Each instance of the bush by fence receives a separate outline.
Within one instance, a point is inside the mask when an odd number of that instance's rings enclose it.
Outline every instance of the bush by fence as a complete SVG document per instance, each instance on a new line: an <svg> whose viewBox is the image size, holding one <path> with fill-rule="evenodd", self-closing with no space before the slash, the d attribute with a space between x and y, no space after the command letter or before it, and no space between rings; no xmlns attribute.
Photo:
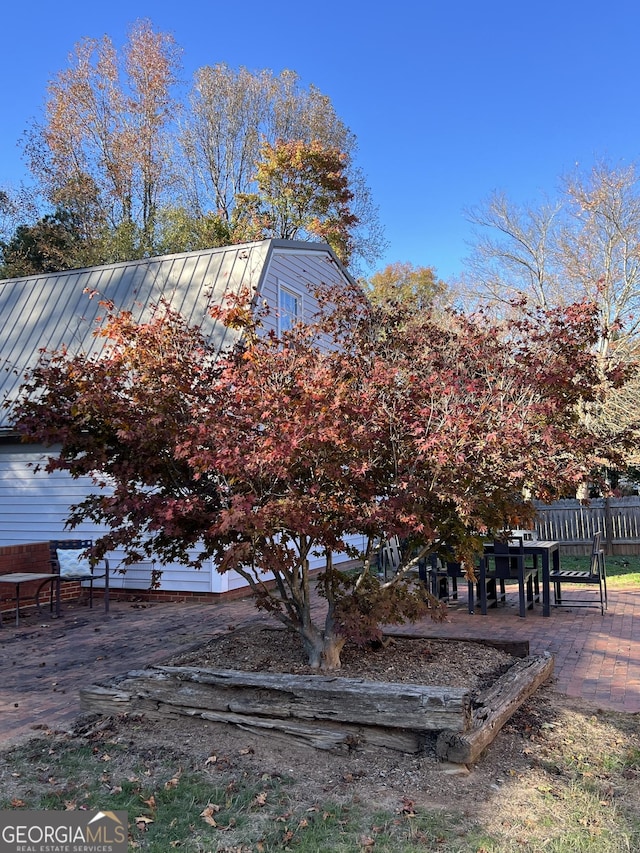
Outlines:
<svg viewBox="0 0 640 853"><path fill-rule="evenodd" d="M582 504L576 499L561 500L549 505L536 502L537 515L535 527L540 538L561 542L563 553L578 555L588 553L594 533L599 530L602 532L603 542L609 555L640 555L640 496L620 498L601 498L593 499L586 505Z"/></svg>

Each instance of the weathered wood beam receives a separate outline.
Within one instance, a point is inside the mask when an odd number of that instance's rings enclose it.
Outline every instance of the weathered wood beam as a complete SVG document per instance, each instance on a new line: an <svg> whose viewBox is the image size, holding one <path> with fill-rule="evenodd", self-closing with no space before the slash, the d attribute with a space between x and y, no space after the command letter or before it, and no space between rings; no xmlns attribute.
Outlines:
<svg viewBox="0 0 640 853"><path fill-rule="evenodd" d="M430 641L453 642L472 643L493 648L515 657L528 657L530 650L529 640L508 640L484 638L471 638L461 635L449 634L445 637L422 632L413 633L391 630L383 630L384 636L393 639L417 639Z"/></svg>
<svg viewBox="0 0 640 853"><path fill-rule="evenodd" d="M160 666L128 674L114 684L113 706L122 708L127 694L134 699L211 711L227 712L285 719L322 720L422 731L438 731L445 728L463 732L471 723L471 698L468 690L461 688L378 682L326 676L312 676L202 669L191 667L164 667ZM104 691L88 688L81 692L81 704L86 710L103 711L110 701Z"/></svg>
<svg viewBox="0 0 640 853"><path fill-rule="evenodd" d="M505 723L534 691L552 675L554 662L552 655L546 654L517 660L503 676L475 698L472 724L469 730L462 733L444 730L439 734L436 745L436 751L439 758L455 763L473 764L483 751L495 738Z"/></svg>

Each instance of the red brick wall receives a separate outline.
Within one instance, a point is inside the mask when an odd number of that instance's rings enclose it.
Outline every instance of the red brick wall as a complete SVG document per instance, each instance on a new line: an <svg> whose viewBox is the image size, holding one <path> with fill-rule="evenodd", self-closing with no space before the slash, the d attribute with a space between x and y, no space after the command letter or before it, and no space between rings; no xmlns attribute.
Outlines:
<svg viewBox="0 0 640 853"><path fill-rule="evenodd" d="M50 572L49 553L49 542L38 542L26 544L0 547L0 574L11 572Z"/></svg>
<svg viewBox="0 0 640 853"><path fill-rule="evenodd" d="M51 571L49 559L49 542L39 542L0 547L0 574L6 574L12 572L26 572L47 573ZM3 613L14 609L15 605L13 599L15 592L15 586L7 584L0 584L0 609ZM40 582L20 584L21 607L35 606L34 597ZM61 584L61 601L77 600L82 590L80 583L75 581L71 581ZM43 605L48 599L48 593L43 592L41 601Z"/></svg>

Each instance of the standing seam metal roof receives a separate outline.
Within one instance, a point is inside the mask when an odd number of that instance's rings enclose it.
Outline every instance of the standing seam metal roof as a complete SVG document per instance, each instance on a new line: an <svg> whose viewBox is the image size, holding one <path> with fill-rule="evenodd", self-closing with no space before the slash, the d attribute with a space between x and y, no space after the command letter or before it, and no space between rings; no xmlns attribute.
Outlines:
<svg viewBox="0 0 640 853"><path fill-rule="evenodd" d="M192 325L199 325L205 334L221 348L231 342L232 333L210 317L209 310L212 305L221 304L227 294L236 293L246 286L255 295L259 293L274 249L327 253L340 266L326 244L276 240L266 240L259 242L151 258L79 270L64 271L0 281L0 404L15 397L27 371L34 367L42 349L59 350L65 345L70 352L98 352L105 343L92 335L105 308L100 303L107 299L119 310L131 310L136 321L148 316L152 307L163 298ZM0 408L0 431L10 432L10 409Z"/></svg>

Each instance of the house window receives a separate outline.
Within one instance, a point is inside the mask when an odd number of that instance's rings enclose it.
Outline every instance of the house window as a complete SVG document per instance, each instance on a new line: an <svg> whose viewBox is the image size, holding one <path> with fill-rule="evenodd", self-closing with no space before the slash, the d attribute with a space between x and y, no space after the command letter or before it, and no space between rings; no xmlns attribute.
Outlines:
<svg viewBox="0 0 640 853"><path fill-rule="evenodd" d="M302 319L302 295L289 288L280 286L278 299L279 331L280 334L289 330Z"/></svg>

